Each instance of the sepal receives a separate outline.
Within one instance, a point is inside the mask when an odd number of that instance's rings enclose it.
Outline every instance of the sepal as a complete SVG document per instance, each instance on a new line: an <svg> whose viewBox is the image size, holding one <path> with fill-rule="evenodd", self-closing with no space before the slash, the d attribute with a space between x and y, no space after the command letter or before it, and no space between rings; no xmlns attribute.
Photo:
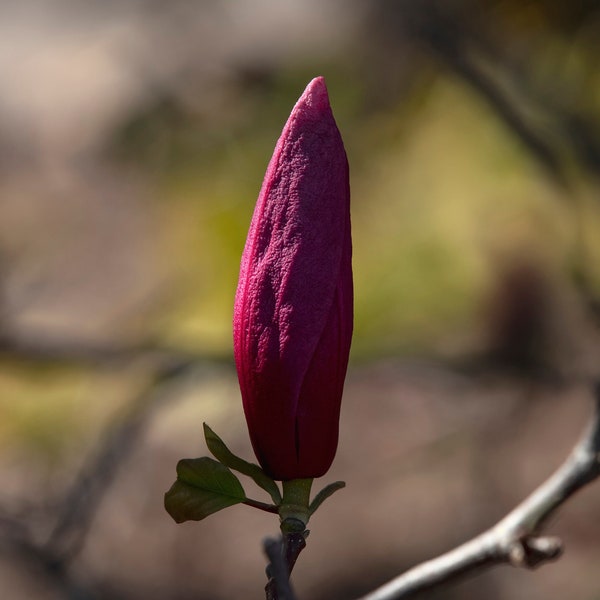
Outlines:
<svg viewBox="0 0 600 600"><path fill-rule="evenodd" d="M309 513L311 516L319 508L322 503L334 493L339 490L344 488L346 484L342 481L336 481L336 482L329 484L322 489L313 499L309 506Z"/></svg>

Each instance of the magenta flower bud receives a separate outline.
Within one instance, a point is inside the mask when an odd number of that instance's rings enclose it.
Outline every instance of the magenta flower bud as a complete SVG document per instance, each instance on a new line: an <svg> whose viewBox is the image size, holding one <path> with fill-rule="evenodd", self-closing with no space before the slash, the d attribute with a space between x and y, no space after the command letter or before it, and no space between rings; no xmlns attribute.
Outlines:
<svg viewBox="0 0 600 600"><path fill-rule="evenodd" d="M242 259L234 309L234 352L244 409L253 448L261 466L273 479L284 480L320 477L328 471L337 450L340 406L351 341L353 321L353 296L351 263L350 200L348 165L343 143L332 113L324 78L318 77L311 81L293 109L279 139L265 176L252 219Z"/></svg>

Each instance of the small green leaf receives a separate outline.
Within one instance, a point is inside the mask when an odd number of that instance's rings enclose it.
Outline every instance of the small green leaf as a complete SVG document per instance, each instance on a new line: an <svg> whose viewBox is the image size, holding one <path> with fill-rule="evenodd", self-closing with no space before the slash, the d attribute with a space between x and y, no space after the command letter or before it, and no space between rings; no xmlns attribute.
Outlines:
<svg viewBox="0 0 600 600"><path fill-rule="evenodd" d="M269 493L273 501L277 506L282 502L282 497L278 487L274 480L267 475L258 465L251 463L233 454L227 447L220 437L204 422L204 432L206 441L208 448L215 458L226 466L252 478L257 485Z"/></svg>
<svg viewBox="0 0 600 600"><path fill-rule="evenodd" d="M346 483L342 481L338 481L328 485L319 492L314 498L310 504L309 509L310 516L314 513L324 501L337 491L345 487Z"/></svg>
<svg viewBox="0 0 600 600"><path fill-rule="evenodd" d="M184 459L179 461L177 465L177 480L165 495L165 509L178 524L188 520L201 520L213 513L233 505L243 502L246 498L242 485L234 474L225 466L211 458L204 457L196 459Z"/></svg>

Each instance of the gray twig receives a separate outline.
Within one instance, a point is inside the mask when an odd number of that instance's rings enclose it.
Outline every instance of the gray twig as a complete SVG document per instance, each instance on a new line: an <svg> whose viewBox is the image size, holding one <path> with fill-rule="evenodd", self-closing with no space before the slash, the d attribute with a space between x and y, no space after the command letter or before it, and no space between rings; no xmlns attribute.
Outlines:
<svg viewBox="0 0 600 600"><path fill-rule="evenodd" d="M263 545L264 550L269 560L269 565L267 569L267 573L269 577L269 582L265 589L268 600L295 600L295 596L289 578L289 569L285 554L286 554L285 545L282 536L278 539L268 538L264 540Z"/></svg>
<svg viewBox="0 0 600 600"><path fill-rule="evenodd" d="M116 475L119 468L134 450L156 410L164 402L171 398L182 376L190 370L191 364L182 365L175 369L169 369L157 374L148 385L130 405L126 414L121 416L106 433L97 450L86 462L65 496L58 510L56 522L45 545L45 549L58 561L68 563L78 553L84 542L98 507Z"/></svg>
<svg viewBox="0 0 600 600"><path fill-rule="evenodd" d="M90 599L98 597L91 586L79 586L69 572L69 567L83 545L97 510L119 469L138 444L148 423L158 409L177 393L179 387L192 371L202 371L218 367L218 361L145 345L127 347L86 345L62 340L38 340L0 336L0 359L16 359L45 364L89 364L96 368L116 367L125 368L142 364L148 375L148 383L107 429L94 452L90 456L51 514L55 523L46 540L37 539L27 525L27 515L13 515L0 509L0 550L7 548L20 556L33 569L40 568L61 589L65 590L65 596Z"/></svg>
<svg viewBox="0 0 600 600"><path fill-rule="evenodd" d="M436 558L418 565L359 600L392 600L411 597L417 593L481 569L501 564L509 564L517 567L534 568L539 565L558 558L562 552L561 539L541 534L541 530L549 517L577 491L596 479L600 474L600 384L596 384L595 395L595 409L585 432L565 462L553 475L495 526L462 545Z"/></svg>

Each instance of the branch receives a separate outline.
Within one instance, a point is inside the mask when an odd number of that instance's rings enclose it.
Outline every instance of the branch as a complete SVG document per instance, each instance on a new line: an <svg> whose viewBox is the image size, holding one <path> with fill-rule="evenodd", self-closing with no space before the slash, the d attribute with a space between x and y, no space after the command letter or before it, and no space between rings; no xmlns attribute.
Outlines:
<svg viewBox="0 0 600 600"><path fill-rule="evenodd" d="M269 577L269 581L265 589L267 600L295 600L295 596L289 580L290 569L288 565L287 554L284 540L281 536L279 539L267 538L263 543L263 549L269 560L269 564L267 568L267 573Z"/></svg>
<svg viewBox="0 0 600 600"><path fill-rule="evenodd" d="M359 600L392 600L411 597L417 593L481 569L501 564L508 564L518 567L533 568L541 564L558 558L562 553L562 542L559 538L541 535L541 529L550 517L577 491L590 483L600 475L600 382L595 387L595 409L586 431L565 462L552 476L503 519L490 529L455 549L436 558L418 565Z"/></svg>
<svg viewBox="0 0 600 600"><path fill-rule="evenodd" d="M139 443L150 421L158 410L177 394L191 372L219 368L219 360L184 354L168 348L160 348L151 344L126 346L112 345L94 345L61 339L13 337L0 333L0 360L17 360L45 364L77 364L90 365L95 368L129 368L143 363L148 377L146 385L106 430L95 451L89 457L50 516L55 524L44 540L28 527L29 511L14 515L0 509L0 550L16 555L34 572L41 570L65 597L92 600L98 599L92 582L79 584L71 573L72 562L83 546L98 508L119 470Z"/></svg>
<svg viewBox="0 0 600 600"><path fill-rule="evenodd" d="M45 545L45 550L59 562L69 563L81 548L99 505L120 468L138 444L148 423L154 415L156 410L173 396L182 379L192 368L193 363L179 365L175 368L169 368L155 374L145 389L134 399L124 415L119 415L116 421L108 430L96 451L85 463L66 494L59 508L56 523Z"/></svg>
<svg viewBox="0 0 600 600"><path fill-rule="evenodd" d="M15 335L0 330L0 360L18 360L26 363L43 364L91 365L95 368L127 367L134 363L143 363L156 372L162 374L187 368L188 366L214 368L231 366L231 360L219 356L201 355L184 352L155 343L150 339L131 344L107 343L90 343L84 340L58 338L38 332L29 335L22 333Z"/></svg>

